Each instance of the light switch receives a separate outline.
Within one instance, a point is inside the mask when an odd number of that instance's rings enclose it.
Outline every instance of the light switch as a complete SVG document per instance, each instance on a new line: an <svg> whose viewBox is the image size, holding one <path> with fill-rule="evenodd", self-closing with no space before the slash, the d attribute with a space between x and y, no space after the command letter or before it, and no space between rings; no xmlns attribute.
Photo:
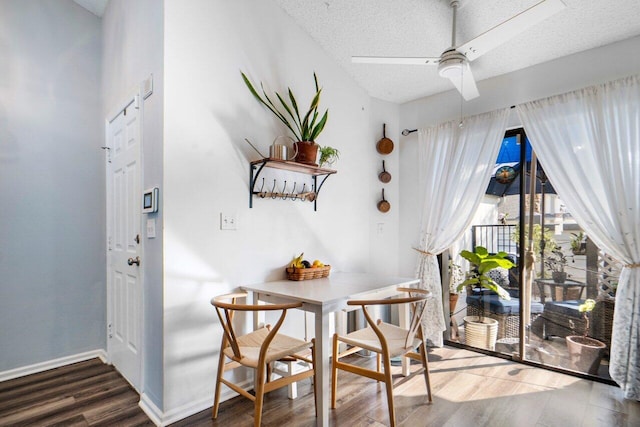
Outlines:
<svg viewBox="0 0 640 427"><path fill-rule="evenodd" d="M220 229L223 230L235 230L237 229L237 225L236 216L234 213L221 213L220 216Z"/></svg>
<svg viewBox="0 0 640 427"><path fill-rule="evenodd" d="M146 224L147 238L151 239L156 237L156 233L155 218L147 219L147 220Z"/></svg>

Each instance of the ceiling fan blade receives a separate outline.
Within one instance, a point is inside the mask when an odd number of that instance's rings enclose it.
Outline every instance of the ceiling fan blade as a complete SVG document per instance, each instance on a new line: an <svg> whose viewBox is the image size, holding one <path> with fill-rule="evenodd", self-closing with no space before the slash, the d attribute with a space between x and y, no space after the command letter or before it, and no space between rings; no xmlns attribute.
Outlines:
<svg viewBox="0 0 640 427"><path fill-rule="evenodd" d="M468 101L478 97L479 93L472 73L469 64L465 62L462 68L462 74L458 76L453 76L449 78L456 88L462 95L465 100Z"/></svg>
<svg viewBox="0 0 640 427"><path fill-rule="evenodd" d="M497 47L512 38L533 26L555 14L567 6L561 0L544 0L483 33L471 40L459 46L457 50L465 55L470 62L483 54Z"/></svg>
<svg viewBox="0 0 640 427"><path fill-rule="evenodd" d="M352 56L352 63L381 64L410 65L437 65L440 60L440 57L383 57L361 56Z"/></svg>

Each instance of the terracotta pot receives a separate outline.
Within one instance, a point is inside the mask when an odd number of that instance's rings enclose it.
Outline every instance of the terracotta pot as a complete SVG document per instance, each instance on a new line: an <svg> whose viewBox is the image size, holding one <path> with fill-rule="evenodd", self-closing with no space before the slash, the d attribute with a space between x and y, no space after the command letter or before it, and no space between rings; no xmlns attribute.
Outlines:
<svg viewBox="0 0 640 427"><path fill-rule="evenodd" d="M297 148L297 154L294 159L295 162L301 163L313 166L318 166L316 162L318 154L319 146L318 144L312 141L299 141L294 143Z"/></svg>
<svg viewBox="0 0 640 427"><path fill-rule="evenodd" d="M455 307L456 307L459 296L459 294L451 293L449 293L449 297L450 313L454 313L455 311Z"/></svg>
<svg viewBox="0 0 640 427"><path fill-rule="evenodd" d="M567 336L566 341L571 361L572 367L579 372L585 372L597 376L600 364L606 345L598 340L589 337L581 336Z"/></svg>

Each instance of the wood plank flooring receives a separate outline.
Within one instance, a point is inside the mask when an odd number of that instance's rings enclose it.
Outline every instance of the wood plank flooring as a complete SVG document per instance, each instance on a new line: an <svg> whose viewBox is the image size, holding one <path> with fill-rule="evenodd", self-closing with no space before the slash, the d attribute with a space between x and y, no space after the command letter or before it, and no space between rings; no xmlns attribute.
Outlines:
<svg viewBox="0 0 640 427"><path fill-rule="evenodd" d="M394 367L396 386L394 392L398 424L402 426L445 426L449 427L490 426L580 427L585 426L640 426L640 403L623 399L619 388L459 349L446 348L430 349L429 356L434 401L431 405L426 402L426 387L420 374L404 378L400 376L400 367ZM385 387L369 379L340 371L338 381L338 397L337 408L331 411L331 426L389 426ZM289 400L286 395L286 388L269 393L265 399L263 422L265 426L315 426L315 421L312 389L309 381L299 384L299 399ZM174 424L173 427L240 426L252 426L253 403L246 399L238 397L223 403L217 420L211 420L211 411L208 409ZM351 362L373 367L376 360L353 355Z"/></svg>
<svg viewBox="0 0 640 427"><path fill-rule="evenodd" d="M0 383L0 426L150 426L154 425L138 406L139 396L136 392L112 366L106 365L99 358L86 361Z"/></svg>
<svg viewBox="0 0 640 427"><path fill-rule="evenodd" d="M398 423L402 426L444 426L451 427L482 426L584 427L599 426L640 426L640 402L624 400L619 388L459 349L445 348L431 349L429 354L434 402L428 405L425 398L426 389L421 375L400 377L400 367L394 367L396 386L394 391ZM49 426L53 425L76 426L133 426L152 425L138 406L139 396L114 369L96 359L37 374L0 383L0 426ZM371 380L340 371L339 376L338 402L336 410L331 410L331 426L389 426L384 387ZM264 400L263 426L296 427L316 426L311 383L307 380L299 383L297 400L288 400L285 388L269 393ZM237 397L222 403L218 419L212 421L210 408L176 423L172 427L201 426L253 426L253 403L244 398ZM376 359L352 355L351 361L362 365L373 366Z"/></svg>

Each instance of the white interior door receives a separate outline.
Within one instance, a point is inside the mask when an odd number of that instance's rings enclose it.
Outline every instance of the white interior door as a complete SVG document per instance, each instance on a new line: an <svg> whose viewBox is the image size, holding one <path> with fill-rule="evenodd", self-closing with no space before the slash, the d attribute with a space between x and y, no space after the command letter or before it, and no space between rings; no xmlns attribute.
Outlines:
<svg viewBox="0 0 640 427"><path fill-rule="evenodd" d="M109 314L108 349L110 360L122 375L138 390L141 379L141 328L142 316L141 247L141 159L139 111L131 104L122 111L109 123L107 132L110 161L107 168L108 180L108 248Z"/></svg>

